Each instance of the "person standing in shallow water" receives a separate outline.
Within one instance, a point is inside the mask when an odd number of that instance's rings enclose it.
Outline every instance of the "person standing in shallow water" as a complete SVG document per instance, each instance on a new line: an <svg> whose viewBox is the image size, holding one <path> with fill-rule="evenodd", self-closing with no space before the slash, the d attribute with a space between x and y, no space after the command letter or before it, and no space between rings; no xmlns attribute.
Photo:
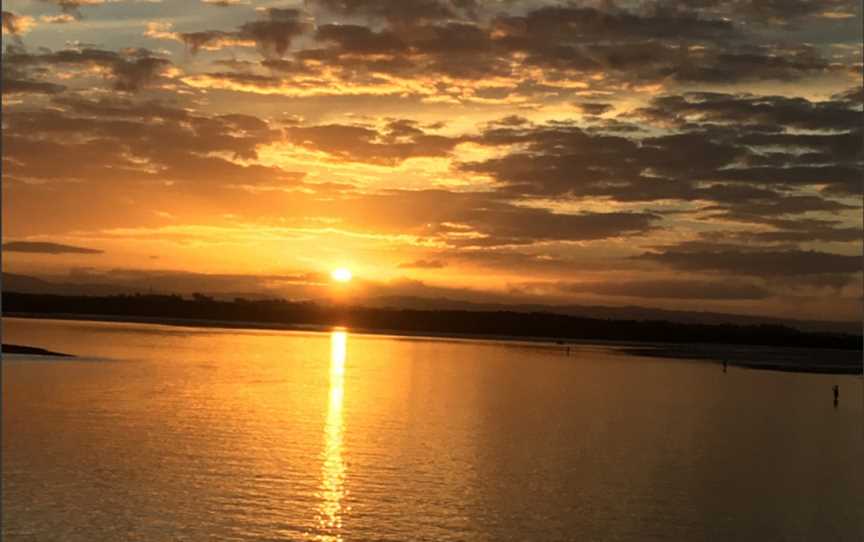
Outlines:
<svg viewBox="0 0 864 542"><path fill-rule="evenodd" d="M839 399L839 386L835 384L832 388L833 394L834 402L835 406L838 403Z"/></svg>

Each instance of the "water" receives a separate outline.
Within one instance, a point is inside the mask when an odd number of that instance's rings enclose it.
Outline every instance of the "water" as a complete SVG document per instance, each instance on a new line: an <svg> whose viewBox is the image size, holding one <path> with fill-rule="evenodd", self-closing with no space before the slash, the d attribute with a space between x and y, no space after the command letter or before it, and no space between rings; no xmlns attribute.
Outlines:
<svg viewBox="0 0 864 542"><path fill-rule="evenodd" d="M543 541L568 540L861 540L864 533L864 445L862 439L862 381L857 377L776 373L730 368L727 375L715 364L624 356L604 347L581 346L568 358L559 347L496 342L458 341L319 333L193 329L150 325L11 319L3 320L4 341L76 354L76 361L9 355L3 362L2 535L8 541L316 540ZM832 406L831 385L841 385L841 404Z"/></svg>

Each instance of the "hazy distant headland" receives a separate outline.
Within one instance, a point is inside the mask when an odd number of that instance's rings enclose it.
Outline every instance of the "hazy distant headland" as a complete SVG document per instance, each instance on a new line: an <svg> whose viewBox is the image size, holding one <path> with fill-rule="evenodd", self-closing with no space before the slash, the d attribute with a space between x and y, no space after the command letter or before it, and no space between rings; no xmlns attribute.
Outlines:
<svg viewBox="0 0 864 542"><path fill-rule="evenodd" d="M8 344L3 343L0 351L5 354L16 354L35 355L55 357L75 357L69 354L61 353L35 347L22 345Z"/></svg>
<svg viewBox="0 0 864 542"><path fill-rule="evenodd" d="M610 320L664 321L688 324L780 325L808 332L821 332L858 334L861 329L860 321L803 320L795 313L786 314L782 317L698 310L666 309L656 307L633 305L566 304L516 301L466 299L462 297L402 295L374 295L355 299L353 305L371 308L404 309L428 311L514 312L521 313L547 313L591 319ZM232 300L240 298L252 301L270 300L282 297L271 292L228 289L207 290L203 285L196 289L188 281L173 289L157 281L155 287L150 278L142 282L135 281L118 283L104 281L52 280L31 276L2 272L2 286L5 291L31 294L69 296L105 297L123 295L147 294L192 296L196 291L219 300Z"/></svg>
<svg viewBox="0 0 864 542"><path fill-rule="evenodd" d="M752 325L679 323L656 320L621 320L589 318L539 312L393 309L329 305L281 300L219 300L203 295L186 298L176 295L69 296L3 292L4 314L43 317L62 315L108 320L134 319L165 323L223 323L252 327L257 325L312 326L342 326L369 331L440 335L518 337L557 340L582 340L678 343L729 344L861 351L863 336L849 333L807 332L786 326L770 324Z"/></svg>

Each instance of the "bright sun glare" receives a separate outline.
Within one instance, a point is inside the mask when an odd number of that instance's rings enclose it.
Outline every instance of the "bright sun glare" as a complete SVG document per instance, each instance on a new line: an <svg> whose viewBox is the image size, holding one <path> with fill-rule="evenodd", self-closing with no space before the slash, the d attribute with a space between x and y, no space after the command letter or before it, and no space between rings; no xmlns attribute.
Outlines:
<svg viewBox="0 0 864 542"><path fill-rule="evenodd" d="M331 276L333 280L344 283L349 282L353 276L350 270L346 268L338 268L331 271Z"/></svg>

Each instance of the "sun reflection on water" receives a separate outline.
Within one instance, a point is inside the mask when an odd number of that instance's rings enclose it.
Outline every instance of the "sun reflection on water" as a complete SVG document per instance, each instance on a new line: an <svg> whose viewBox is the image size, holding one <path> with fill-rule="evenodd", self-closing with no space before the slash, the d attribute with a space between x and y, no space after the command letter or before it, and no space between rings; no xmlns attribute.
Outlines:
<svg viewBox="0 0 864 542"><path fill-rule="evenodd" d="M344 484L346 469L343 457L343 435L344 429L343 410L345 365L347 346L347 333L343 331L333 331L331 335L331 346L329 380L329 396L328 411L324 430L325 444L322 461L321 503L319 510L319 525L322 531L321 540L331 542L342 541L341 528L343 506L342 501L345 494Z"/></svg>

